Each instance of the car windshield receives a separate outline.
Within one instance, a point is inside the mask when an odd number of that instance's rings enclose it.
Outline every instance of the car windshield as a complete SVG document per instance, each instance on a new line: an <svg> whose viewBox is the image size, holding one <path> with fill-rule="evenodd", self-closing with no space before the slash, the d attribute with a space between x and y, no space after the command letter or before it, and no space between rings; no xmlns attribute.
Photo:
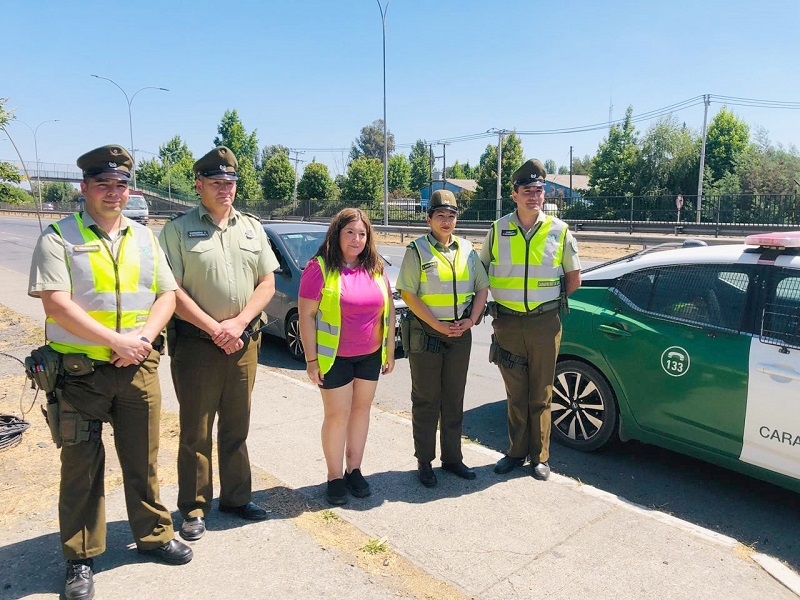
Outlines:
<svg viewBox="0 0 800 600"><path fill-rule="evenodd" d="M147 205L144 197L131 195L125 208L131 209L140 210L147 208Z"/></svg>
<svg viewBox="0 0 800 600"><path fill-rule="evenodd" d="M307 263L317 251L325 238L326 231L313 231L311 232L298 232L281 234L280 237L290 257L300 269L304 269Z"/></svg>

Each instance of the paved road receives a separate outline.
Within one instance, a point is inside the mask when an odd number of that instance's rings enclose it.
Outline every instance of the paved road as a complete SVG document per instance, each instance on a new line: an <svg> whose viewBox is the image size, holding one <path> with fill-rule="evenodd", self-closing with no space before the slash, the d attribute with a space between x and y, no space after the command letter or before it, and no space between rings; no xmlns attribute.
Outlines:
<svg viewBox="0 0 800 600"><path fill-rule="evenodd" d="M655 508L666 513L731 537L747 545L787 562L796 569L800 569L800 518L797 494L681 455L651 446L630 442L598 453L584 454L553 445L551 463L555 471L642 505ZM501 452L506 446L504 391L498 372L487 363L489 326L485 324L478 328L472 356L465 408L465 435ZM39 233L37 220L0 217L0 267L27 275L31 252ZM400 359L392 376L382 379L376 400L383 409L404 413L410 412L410 380L407 361ZM270 368L302 381L305 377L302 365L289 359L280 340L269 338L262 349L261 362ZM400 256L400 251L390 251L392 261ZM0 290L0 304L5 291Z"/></svg>

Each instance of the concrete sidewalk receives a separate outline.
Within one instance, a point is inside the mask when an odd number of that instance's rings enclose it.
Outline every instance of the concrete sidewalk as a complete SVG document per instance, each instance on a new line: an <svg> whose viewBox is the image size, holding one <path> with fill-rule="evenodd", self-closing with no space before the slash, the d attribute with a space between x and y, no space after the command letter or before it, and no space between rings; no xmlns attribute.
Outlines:
<svg viewBox="0 0 800 600"><path fill-rule="evenodd" d="M660 513L640 507L555 473L547 483L533 480L527 467L500 477L491 470L500 455L477 444L464 443L465 463L477 468L478 478L467 482L436 468L439 485L429 490L418 483L409 420L374 409L362 471L372 485L372 496L332 510L324 502L325 465L319 438L323 410L317 388L261 366L254 393L249 449L256 482L253 499L270 511L272 519L259 523L245 523L214 510L208 516L209 533L193 545L196 558L186 566L171 567L141 559L132 548L121 490L117 489L107 497L109 528L108 551L96 560L97 598L310 598L429 598L524 599L589 597L595 600L796 598L800 593L800 579L785 566L728 538ZM54 511L49 521L40 514L0 532L0 598L55 598L63 587L63 566ZM19 312L35 316L40 304L9 291L21 289L0 272L4 304ZM166 357L160 370L166 411L178 412ZM375 547L384 541L388 551L371 556L361 550L371 539ZM178 490L162 488L162 500L174 509ZM392 385L391 375L381 380L378 390Z"/></svg>

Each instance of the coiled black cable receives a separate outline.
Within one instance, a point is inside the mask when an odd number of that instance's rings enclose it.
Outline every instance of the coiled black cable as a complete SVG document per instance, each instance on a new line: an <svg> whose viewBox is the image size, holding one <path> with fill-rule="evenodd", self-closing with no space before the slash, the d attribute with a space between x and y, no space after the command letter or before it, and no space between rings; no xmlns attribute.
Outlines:
<svg viewBox="0 0 800 600"><path fill-rule="evenodd" d="M9 415L0 415L0 451L13 447L21 443L23 432L30 427L30 423L23 419Z"/></svg>

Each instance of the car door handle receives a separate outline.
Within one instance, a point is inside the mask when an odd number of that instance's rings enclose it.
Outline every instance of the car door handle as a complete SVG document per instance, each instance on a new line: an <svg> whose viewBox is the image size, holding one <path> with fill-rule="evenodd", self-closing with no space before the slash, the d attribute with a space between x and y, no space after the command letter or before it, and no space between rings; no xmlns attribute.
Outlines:
<svg viewBox="0 0 800 600"><path fill-rule="evenodd" d="M631 334L620 326L602 324L597 327L599 331L613 335L622 337L631 336Z"/></svg>
<svg viewBox="0 0 800 600"><path fill-rule="evenodd" d="M756 367L757 371L766 374L791 379L800 380L800 373L793 370L780 367L776 365L768 364L758 364Z"/></svg>

